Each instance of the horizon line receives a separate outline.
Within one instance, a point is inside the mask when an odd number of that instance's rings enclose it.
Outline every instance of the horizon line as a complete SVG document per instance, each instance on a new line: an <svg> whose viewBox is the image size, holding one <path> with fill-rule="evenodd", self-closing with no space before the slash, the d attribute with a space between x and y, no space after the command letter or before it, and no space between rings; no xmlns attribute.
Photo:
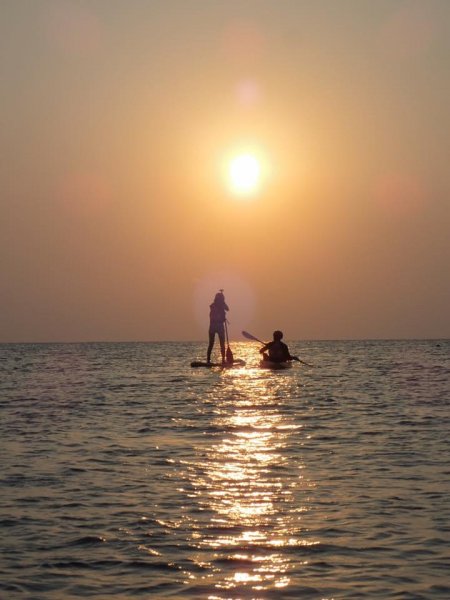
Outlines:
<svg viewBox="0 0 450 600"><path fill-rule="evenodd" d="M97 340L50 340L32 341L28 340L16 341L0 341L0 345L14 345L25 344L29 345L36 344L48 345L53 344L145 344L168 343L203 343L207 344L208 340L203 339L199 340L178 340L174 339L160 340ZM378 338L297 338L284 338L290 342L347 342L402 341L450 341L450 337L395 337L389 338L382 337ZM259 343L246 340L233 339L229 342L246 343L248 344Z"/></svg>

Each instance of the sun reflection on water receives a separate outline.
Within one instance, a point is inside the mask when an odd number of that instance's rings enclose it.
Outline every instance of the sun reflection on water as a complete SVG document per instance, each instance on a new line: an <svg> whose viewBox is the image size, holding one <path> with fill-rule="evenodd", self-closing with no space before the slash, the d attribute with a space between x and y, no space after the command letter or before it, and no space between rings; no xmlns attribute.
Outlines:
<svg viewBox="0 0 450 600"><path fill-rule="evenodd" d="M212 424L216 433L216 443L212 443L205 457L189 467L189 476L193 495L201 512L206 520L194 528L193 543L197 550L196 563L203 566L208 575L203 577L217 590L226 590L226 596L210 594L209 600L239 598L244 589L259 593L265 590L285 588L290 583L289 569L291 561L295 559L297 568L300 561L288 550L307 543L301 539L300 519L305 508L297 505L294 495L302 483L301 466L289 458L288 448L293 436L301 433L301 427L294 424L283 407L283 400L280 392L281 378L273 388L273 379L248 370L226 376L232 377L232 384L214 391L215 418Z"/></svg>

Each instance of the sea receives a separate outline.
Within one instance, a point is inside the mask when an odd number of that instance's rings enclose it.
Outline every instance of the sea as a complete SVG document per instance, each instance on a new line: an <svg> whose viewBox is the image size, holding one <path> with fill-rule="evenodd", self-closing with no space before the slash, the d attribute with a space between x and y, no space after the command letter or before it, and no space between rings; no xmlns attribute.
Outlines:
<svg viewBox="0 0 450 600"><path fill-rule="evenodd" d="M273 372L258 368L258 343L232 342L234 356L246 360L246 367L227 369L190 368L191 360L205 360L206 343L110 343L0 344L0 596L1 600L130 599L214 600L449 599L450 595L450 340L377 341L290 341L290 350L312 366L296 363L291 370Z"/></svg>

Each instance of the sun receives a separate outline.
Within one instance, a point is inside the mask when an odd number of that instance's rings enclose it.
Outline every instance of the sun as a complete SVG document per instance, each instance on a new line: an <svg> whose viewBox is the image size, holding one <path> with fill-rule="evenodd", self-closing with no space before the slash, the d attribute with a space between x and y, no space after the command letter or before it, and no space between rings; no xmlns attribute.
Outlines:
<svg viewBox="0 0 450 600"><path fill-rule="evenodd" d="M261 170L260 163L254 155L248 154L240 154L232 159L229 166L229 176L231 188L237 195L248 195L257 191L260 183Z"/></svg>

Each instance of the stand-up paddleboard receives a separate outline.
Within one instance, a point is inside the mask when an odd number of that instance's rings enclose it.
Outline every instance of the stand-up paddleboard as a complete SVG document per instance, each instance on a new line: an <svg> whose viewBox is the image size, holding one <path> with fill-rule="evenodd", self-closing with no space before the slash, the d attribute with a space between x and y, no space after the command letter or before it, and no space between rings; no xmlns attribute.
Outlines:
<svg viewBox="0 0 450 600"><path fill-rule="evenodd" d="M241 367L246 365L245 361L241 359L234 359L232 363L220 363L196 361L191 362L191 367L196 368L202 367L209 368L218 367L222 368L226 368Z"/></svg>
<svg viewBox="0 0 450 600"><path fill-rule="evenodd" d="M261 360L259 364L260 368L264 369L279 370L283 370L292 368L292 363L291 361L279 362L274 362L266 360Z"/></svg>

